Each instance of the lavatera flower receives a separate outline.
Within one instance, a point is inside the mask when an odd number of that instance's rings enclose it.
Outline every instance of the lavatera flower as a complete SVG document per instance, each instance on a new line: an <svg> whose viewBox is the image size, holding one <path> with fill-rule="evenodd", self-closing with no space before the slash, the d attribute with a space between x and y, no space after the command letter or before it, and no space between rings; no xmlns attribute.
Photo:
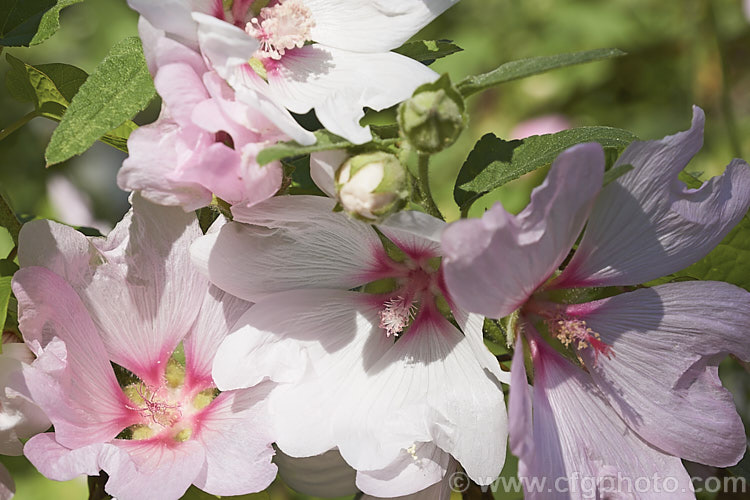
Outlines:
<svg viewBox="0 0 750 500"><path fill-rule="evenodd" d="M214 495L236 495L264 490L276 475L265 403L269 383L250 389L218 393L210 376L214 354L236 318L246 311L250 305L211 286L191 265L187 247L202 234L194 216L179 209L155 206L135 195L132 209L107 238L88 238L69 227L42 220L26 224L21 233L19 257L22 268L14 275L13 288L19 302L19 323L27 344L38 357L24 372L24 379L33 400L48 414L55 431L37 435L26 443L23 453L45 477L66 481L82 474L98 475L102 469L109 475L105 490L119 499L179 498L191 484ZM177 354L179 344L183 345L184 357Z"/></svg>
<svg viewBox="0 0 750 500"><path fill-rule="evenodd" d="M282 384L269 396L278 448L291 457L312 457L337 448L345 461L357 471L356 486L364 492L380 498L412 494L442 480L453 456L476 481L486 484L497 478L505 459L506 415L499 380L508 380L482 341L482 318L455 307L443 284L438 237L445 223L423 213L400 212L377 226L387 245L372 226L332 211L336 201L324 197L290 196L273 198L248 209L234 209L235 221L198 240L192 249L195 259L216 286L256 304L237 322L238 328L221 344L212 373L220 389L237 389L254 385L268 377Z"/></svg>
<svg viewBox="0 0 750 500"><path fill-rule="evenodd" d="M740 159L732 161L723 175L707 181L700 189L688 189L676 177L702 145L704 114L696 107L691 129L660 140L631 143L616 163L634 168L602 189L605 157L599 144L578 145L558 156L545 182L533 192L529 206L515 217L497 205L478 219L455 222L442 235L447 286L459 306L499 319L517 311L517 339L512 368L510 407L510 439L512 451L520 457L519 476L547 479L550 490L526 492L530 499L577 498L694 498L692 484L679 458L721 467L736 464L746 449L744 429L729 392L723 388L717 374L717 363L729 353L750 360L750 293L731 284L707 281L681 281L649 287L628 288L680 270L706 255L746 213L750 204L750 167ZM533 390L528 390L524 362L524 337L530 348L533 365ZM584 235L561 274L556 270L564 263L585 225Z"/></svg>
<svg viewBox="0 0 750 500"><path fill-rule="evenodd" d="M418 62L390 51L400 45L458 0L282 0L262 1L235 0L227 9L219 0L153 2L149 0L129 0L129 4L153 25L197 44L214 69L234 88L239 98L254 102L265 97L295 113L305 113L313 109L322 126L356 144L371 141L370 129L359 125L365 106L378 110L389 107L408 98L418 86L437 79L437 74ZM314 142L314 137L299 126L291 136L301 143Z"/></svg>

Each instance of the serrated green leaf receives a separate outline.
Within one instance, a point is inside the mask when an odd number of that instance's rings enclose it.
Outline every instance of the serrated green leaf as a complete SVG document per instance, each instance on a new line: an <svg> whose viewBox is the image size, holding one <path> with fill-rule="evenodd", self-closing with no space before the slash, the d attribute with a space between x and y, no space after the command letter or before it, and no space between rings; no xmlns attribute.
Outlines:
<svg viewBox="0 0 750 500"><path fill-rule="evenodd" d="M460 92L465 97L499 84L531 76L552 70L575 65L623 56L627 54L617 49L597 49L589 51L538 57L505 63L493 71L480 75L467 77L457 85Z"/></svg>
<svg viewBox="0 0 750 500"><path fill-rule="evenodd" d="M702 280L723 281L736 285L750 291L750 214L747 214L739 223L722 241L719 245L704 258L674 275L678 277L688 277Z"/></svg>
<svg viewBox="0 0 750 500"><path fill-rule="evenodd" d="M19 233L22 225L16 216L14 212L3 195L0 193L0 225L8 230L15 245L17 245Z"/></svg>
<svg viewBox="0 0 750 500"><path fill-rule="evenodd" d="M6 58L11 68L6 75L6 85L12 97L21 102L29 102L33 104L38 115L60 122L68 107L81 86L88 79L88 74L77 67L61 63L45 64L34 66L25 63L7 53ZM133 122L129 120L118 127L108 132L98 139L103 142L127 153L127 140L131 132L138 127Z"/></svg>
<svg viewBox="0 0 750 500"><path fill-rule="evenodd" d="M59 28L59 14L61 10L71 5L82 2L84 0L58 0L55 6L46 12L42 17L35 35L30 42L30 45L35 45L41 43L51 37Z"/></svg>
<svg viewBox="0 0 750 500"><path fill-rule="evenodd" d="M42 18L55 4L55 0L4 0L0 6L0 46L28 46L38 31Z"/></svg>
<svg viewBox="0 0 750 500"><path fill-rule="evenodd" d="M461 209L462 213L466 214L471 204L483 195L527 173L550 164L563 151L577 144L588 142L599 142L603 147L622 149L637 138L631 133L620 129L605 127L583 127L550 134L529 137L521 140L505 141L490 133L482 137L477 143L460 170L454 189L454 199Z"/></svg>
<svg viewBox="0 0 750 500"><path fill-rule="evenodd" d="M83 84L72 100L59 125L53 134L45 154L48 165L60 163L87 150L96 140L121 125L147 106L154 96L156 92L146 65L140 40L136 37L130 37L116 44L108 55Z"/></svg>
<svg viewBox="0 0 750 500"><path fill-rule="evenodd" d="M449 40L420 40L406 43L400 47L393 50L395 52L426 64L430 64L437 59L462 51L463 49Z"/></svg>
<svg viewBox="0 0 750 500"><path fill-rule="evenodd" d="M308 146L304 146L292 141L278 143L263 150L257 155L257 161L259 165L263 165L286 158L309 154L314 152L341 149L345 149L355 146L348 141L325 130L319 130L314 132L317 140L315 144Z"/></svg>

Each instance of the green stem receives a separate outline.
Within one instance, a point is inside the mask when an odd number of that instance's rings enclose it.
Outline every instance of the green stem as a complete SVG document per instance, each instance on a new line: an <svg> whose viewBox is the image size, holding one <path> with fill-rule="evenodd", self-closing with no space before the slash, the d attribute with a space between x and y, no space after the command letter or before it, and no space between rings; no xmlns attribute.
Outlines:
<svg viewBox="0 0 750 500"><path fill-rule="evenodd" d="M742 147L739 135L737 123L731 99L731 90L729 82L728 59L726 51L721 39L720 33L715 11L716 11L715 0L708 0L707 17L716 45L719 57L718 59L721 73L722 87L720 102L721 107L727 129L727 134L735 157L742 158Z"/></svg>
<svg viewBox="0 0 750 500"><path fill-rule="evenodd" d="M9 135L17 130L36 117L41 115L35 110L20 118L19 120L0 131L0 142L4 139Z"/></svg>
<svg viewBox="0 0 750 500"><path fill-rule="evenodd" d="M429 182L429 155L423 154L418 154L418 165L420 189L422 200L428 212L432 215L439 218L443 218L433 199Z"/></svg>

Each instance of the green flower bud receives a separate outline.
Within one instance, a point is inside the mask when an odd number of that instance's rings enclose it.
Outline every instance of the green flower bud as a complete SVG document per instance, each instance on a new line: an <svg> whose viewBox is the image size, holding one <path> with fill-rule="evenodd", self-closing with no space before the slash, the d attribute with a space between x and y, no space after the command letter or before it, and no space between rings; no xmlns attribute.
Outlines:
<svg viewBox="0 0 750 500"><path fill-rule="evenodd" d="M454 143L462 131L466 123L465 107L462 96L452 85L447 75L444 75L434 83L419 86L411 98L400 105L398 109L398 121L401 132L412 146L421 153L436 153L448 147Z"/></svg>
<svg viewBox="0 0 750 500"><path fill-rule="evenodd" d="M336 186L339 202L345 211L355 217L369 222L373 222L402 208L408 196L405 172L403 167L396 156L383 152L371 152L352 157L342 164L336 173Z"/></svg>

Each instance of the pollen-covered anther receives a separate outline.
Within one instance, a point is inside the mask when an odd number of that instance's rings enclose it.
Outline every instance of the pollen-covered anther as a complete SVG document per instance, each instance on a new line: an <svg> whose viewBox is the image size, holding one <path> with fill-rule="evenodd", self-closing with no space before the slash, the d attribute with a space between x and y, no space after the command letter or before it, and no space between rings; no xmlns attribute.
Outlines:
<svg viewBox="0 0 750 500"><path fill-rule="evenodd" d="M125 394L135 403L135 406L129 406L129 409L135 410L148 419L153 423L166 428L171 427L182 418L181 404L170 402L168 398L162 393L167 391L160 389L154 391L147 388L142 384L135 384L128 387Z"/></svg>
<svg viewBox="0 0 750 500"><path fill-rule="evenodd" d="M410 300L405 299L404 297L399 296L389 300L384 303L384 308L379 312L380 322L379 327L386 331L386 336L390 337L391 335L398 336L415 316L416 310L416 305Z"/></svg>
<svg viewBox="0 0 750 500"><path fill-rule="evenodd" d="M245 25L245 31L260 42L260 47L256 53L258 57L279 60L287 50L294 48L301 48L310 38L312 29L315 25L311 12L304 4L304 0L281 0L272 6L262 8L258 17L254 17Z"/></svg>
<svg viewBox="0 0 750 500"><path fill-rule="evenodd" d="M602 341L600 335L589 328L584 320L566 317L558 317L549 321L550 329L565 347L570 347L572 343L577 350L581 350L590 347L594 350L596 364L600 353L609 359L614 353L611 347Z"/></svg>

